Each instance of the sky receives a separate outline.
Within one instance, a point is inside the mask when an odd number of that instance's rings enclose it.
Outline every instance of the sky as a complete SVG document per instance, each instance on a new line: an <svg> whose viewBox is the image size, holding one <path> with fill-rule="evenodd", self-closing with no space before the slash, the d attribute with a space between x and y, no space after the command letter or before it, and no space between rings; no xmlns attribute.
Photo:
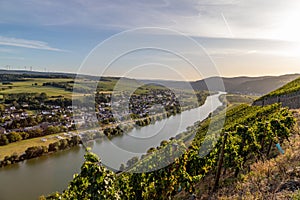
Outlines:
<svg viewBox="0 0 300 200"><path fill-rule="evenodd" d="M228 77L245 76L279 75L283 74L300 73L300 2L293 0L188 0L92 0L26 0L1 0L0 5L0 69L23 69L30 70L81 73L97 75L125 76L137 78L183 80L196 80L210 76L219 75Z"/></svg>

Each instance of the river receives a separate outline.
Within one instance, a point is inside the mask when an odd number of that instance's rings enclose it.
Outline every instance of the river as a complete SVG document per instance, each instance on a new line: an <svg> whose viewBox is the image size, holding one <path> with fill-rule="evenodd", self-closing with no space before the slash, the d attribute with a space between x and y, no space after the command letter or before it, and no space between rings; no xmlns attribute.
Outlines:
<svg viewBox="0 0 300 200"><path fill-rule="evenodd" d="M0 200L32 200L36 199L43 194L48 194L66 189L68 183L72 178L74 174L80 172L80 167L84 160L85 149L81 147L74 147L74 148L60 152L25 161L17 164L10 165L0 169ZM126 163L127 160L134 156L139 156L147 151L151 147L155 147L159 145L162 140L166 140L184 131L187 127L192 125L197 121L205 119L210 113L223 104L218 100L221 93L207 97L205 103L201 107L189 110L162 120L144 127L134 129L130 132L121 136L115 137L110 140L107 139L97 140L90 144L92 151L100 156L105 165L117 170L121 163Z"/></svg>

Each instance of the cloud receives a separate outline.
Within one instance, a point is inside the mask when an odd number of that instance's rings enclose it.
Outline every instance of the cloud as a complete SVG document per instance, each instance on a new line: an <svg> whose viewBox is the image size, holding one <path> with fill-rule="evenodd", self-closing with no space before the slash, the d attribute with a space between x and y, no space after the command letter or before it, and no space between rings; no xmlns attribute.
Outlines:
<svg viewBox="0 0 300 200"><path fill-rule="evenodd" d="M229 39L225 38L221 39L216 39L216 41L211 38L202 38L200 42L204 40L207 51L211 56L220 58L225 57L233 57L253 55L267 56L286 57L298 57L299 59L300 53L300 42L292 42L276 40L267 40L245 39L233 38Z"/></svg>
<svg viewBox="0 0 300 200"><path fill-rule="evenodd" d="M26 1L18 0L0 2L0 18L3 22L10 23L18 23L39 25L64 27L73 26L77 28L89 28L99 30L107 29L120 31L132 28L141 27L154 27L171 28L191 36L218 37L256 38L290 40L300 40L298 36L300 32L296 23L300 20L300 15L295 15L295 17L288 17L292 13L297 13L300 8L300 3L293 0L277 0L275 4L272 0L213 0L153 0L149 1L145 0L133 0L129 1L117 0L113 1L109 0L68 0L64 1L56 0L30 0Z"/></svg>
<svg viewBox="0 0 300 200"><path fill-rule="evenodd" d="M0 36L0 45L10 46L21 47L27 48L44 50L55 51L56 51L62 52L66 50L64 50L56 48L50 47L46 42L34 40L29 40L17 38Z"/></svg>

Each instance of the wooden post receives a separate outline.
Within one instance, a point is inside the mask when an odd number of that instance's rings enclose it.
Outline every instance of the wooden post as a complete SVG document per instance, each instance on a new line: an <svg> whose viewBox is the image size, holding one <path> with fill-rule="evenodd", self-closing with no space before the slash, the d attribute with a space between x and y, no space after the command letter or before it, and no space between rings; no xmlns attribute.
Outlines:
<svg viewBox="0 0 300 200"><path fill-rule="evenodd" d="M273 144L273 140L271 140L267 151L267 158L269 155L270 151Z"/></svg>
<svg viewBox="0 0 300 200"><path fill-rule="evenodd" d="M264 148L263 149L265 141L264 138L264 136L263 136L260 143L261 147L261 152L263 152Z"/></svg>
<svg viewBox="0 0 300 200"><path fill-rule="evenodd" d="M224 151L227 138L227 134L225 131L224 136L223 142L222 144L220 156L219 158L217 171L216 175L215 182L214 186L213 191L214 192L218 189L220 176L221 172L222 165L223 163Z"/></svg>

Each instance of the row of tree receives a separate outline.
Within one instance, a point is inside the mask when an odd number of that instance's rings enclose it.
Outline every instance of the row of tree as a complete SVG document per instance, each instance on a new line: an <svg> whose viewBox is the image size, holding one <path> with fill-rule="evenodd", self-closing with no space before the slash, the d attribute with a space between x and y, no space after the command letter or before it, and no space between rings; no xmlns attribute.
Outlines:
<svg viewBox="0 0 300 200"><path fill-rule="evenodd" d="M76 136L72 136L71 138L65 139L60 139L60 140L53 143L51 143L47 146L35 146L27 148L23 154L19 155L15 153L10 156L6 156L1 162L0 160L0 167L3 167L7 165L12 164L23 161L27 159L29 159L37 157L48 154L49 153L58 151L66 149L75 146L79 145L81 142L80 137Z"/></svg>
<svg viewBox="0 0 300 200"><path fill-rule="evenodd" d="M53 126L51 125L44 129L40 128L29 129L31 130L19 132L13 131L6 134L0 134L0 146L6 145L11 143L19 141L33 138L46 136L47 135L54 134L67 131L66 127L64 126Z"/></svg>

